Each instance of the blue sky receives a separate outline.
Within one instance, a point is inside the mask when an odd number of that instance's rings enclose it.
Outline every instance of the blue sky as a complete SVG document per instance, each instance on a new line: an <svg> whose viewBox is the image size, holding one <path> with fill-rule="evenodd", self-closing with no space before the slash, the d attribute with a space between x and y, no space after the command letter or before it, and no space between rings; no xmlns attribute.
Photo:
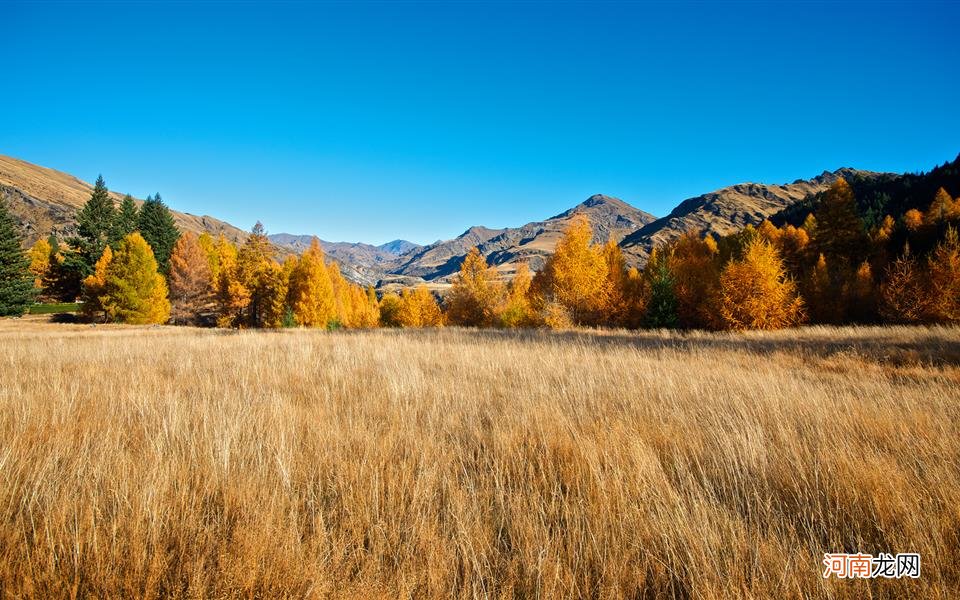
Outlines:
<svg viewBox="0 0 960 600"><path fill-rule="evenodd" d="M925 170L960 153L959 3L552 3L135 3L0 3L4 90L0 95L0 152L92 180L101 172L111 188L143 197L158 190L174 209L222 218L247 229L259 218L270 232L312 233L328 240L383 242L400 237L423 243L455 236L471 225L512 226L554 215L598 192L616 196L660 216L684 198L742 181L781 183L845 166L898 172Z"/></svg>

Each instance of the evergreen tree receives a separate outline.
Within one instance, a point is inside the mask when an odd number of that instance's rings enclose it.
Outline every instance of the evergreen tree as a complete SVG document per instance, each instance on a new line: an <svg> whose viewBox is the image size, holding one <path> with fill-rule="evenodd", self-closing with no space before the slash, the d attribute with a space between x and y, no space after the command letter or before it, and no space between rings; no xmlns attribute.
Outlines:
<svg viewBox="0 0 960 600"><path fill-rule="evenodd" d="M644 326L652 328L675 328L678 324L678 304L674 286L676 281L669 267L669 255L656 249L650 255L644 274L647 284L649 298L644 319Z"/></svg>
<svg viewBox="0 0 960 600"><path fill-rule="evenodd" d="M66 256L65 267L76 272L76 277L80 280L92 273L94 266L111 240L116 216L116 209L101 175L96 182L90 198L77 215L77 235L67 242L75 250Z"/></svg>
<svg viewBox="0 0 960 600"><path fill-rule="evenodd" d="M128 194L122 200L115 216L113 226L111 233L111 245L115 247L128 235L138 230L139 224L139 212L132 197Z"/></svg>
<svg viewBox="0 0 960 600"><path fill-rule="evenodd" d="M34 277L30 270L30 262L22 249L20 233L12 216L9 212L4 201L0 198L0 316L18 316L23 314L35 298Z"/></svg>
<svg viewBox="0 0 960 600"><path fill-rule="evenodd" d="M169 269L169 258L180 233L175 224L172 214L158 195L154 197L148 197L139 211L138 228L142 236L150 246L153 252L161 273L166 274Z"/></svg>

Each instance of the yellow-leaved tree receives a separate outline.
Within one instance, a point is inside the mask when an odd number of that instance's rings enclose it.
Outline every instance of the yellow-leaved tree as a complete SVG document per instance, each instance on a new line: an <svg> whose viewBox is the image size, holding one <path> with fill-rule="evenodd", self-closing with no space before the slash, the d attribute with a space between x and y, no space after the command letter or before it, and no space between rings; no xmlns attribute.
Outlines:
<svg viewBox="0 0 960 600"><path fill-rule="evenodd" d="M451 288L445 299L447 308L446 312L448 320L451 324L468 327L489 327L498 323L497 313L504 301L505 288L497 279L497 270L488 266L486 260L474 245L468 252L453 283Z"/></svg>
<svg viewBox="0 0 960 600"><path fill-rule="evenodd" d="M712 236L702 238L697 233L689 232L684 234L673 243L667 261L668 267L673 277L673 290L675 298L678 324L685 328L703 328L712 323L712 317L708 310L708 299L714 294L718 284L719 274L719 259L717 243ZM762 224L760 231L761 237L771 234ZM769 222L764 220L764 224L769 226Z"/></svg>
<svg viewBox="0 0 960 600"><path fill-rule="evenodd" d="M301 255L290 277L289 297L294 319L298 325L305 327L327 327L336 315L336 309L333 286L328 269L324 261L324 255L318 240L314 237L308 250Z"/></svg>
<svg viewBox="0 0 960 600"><path fill-rule="evenodd" d="M547 324L556 327L565 327L568 322L577 325L596 325L602 322L610 291L606 262L602 247L592 244L592 229L586 215L578 214L571 221L557 245L554 253L547 261L543 269L533 278L532 291L537 309L545 313Z"/></svg>
<svg viewBox="0 0 960 600"><path fill-rule="evenodd" d="M401 326L414 328L425 327L441 327L444 321L442 312L434 296L424 284L413 288L408 288L403 291L401 304L398 317Z"/></svg>
<svg viewBox="0 0 960 600"><path fill-rule="evenodd" d="M170 316L170 304L167 297L167 287L163 277L158 273L158 266L152 250L149 245L139 233L135 232L125 237L119 243L116 251L106 267L105 278L99 300L104 312L109 320L119 322L134 324L154 324L166 322Z"/></svg>
<svg viewBox="0 0 960 600"><path fill-rule="evenodd" d="M720 276L717 310L722 324L727 328L736 330L755 329L777 329L798 324L803 320L803 302L797 293L795 283L788 278L782 261L775 248L762 238L758 237L748 243L741 259L728 262Z"/></svg>
<svg viewBox="0 0 960 600"><path fill-rule="evenodd" d="M108 244L101 256L95 264L94 273L86 277L82 283L82 313L87 316L93 318L99 317L107 318L103 314L103 307L100 300L105 288L108 268L113 258L113 252Z"/></svg>
<svg viewBox="0 0 960 600"><path fill-rule="evenodd" d="M43 288L51 263L52 246L46 239L41 238L31 247L28 253L28 257L30 262L29 268L34 277L34 287L38 289Z"/></svg>
<svg viewBox="0 0 960 600"><path fill-rule="evenodd" d="M401 316L403 305L403 299L395 293L391 292L383 295L378 302L379 312L379 322L382 327L400 327L403 325L401 321Z"/></svg>
<svg viewBox="0 0 960 600"><path fill-rule="evenodd" d="M184 232L175 243L170 257L168 279L172 313L175 322L184 323L197 323L201 313L211 301L213 294L212 281L208 257L195 234L191 232Z"/></svg>
<svg viewBox="0 0 960 600"><path fill-rule="evenodd" d="M931 311L930 298L922 270L916 259L911 255L910 248L906 246L902 255L887 268L886 276L880 290L880 314L884 321L894 323L919 323L926 320Z"/></svg>
<svg viewBox="0 0 960 600"><path fill-rule="evenodd" d="M526 263L519 263L513 278L508 285L505 301L498 313L498 318L501 325L510 328L535 326L536 318L530 302L529 295L532 279L529 267Z"/></svg>
<svg viewBox="0 0 960 600"><path fill-rule="evenodd" d="M956 323L960 322L960 243L956 228L949 227L945 237L938 245L928 260L930 308L929 308L930 320L935 322Z"/></svg>

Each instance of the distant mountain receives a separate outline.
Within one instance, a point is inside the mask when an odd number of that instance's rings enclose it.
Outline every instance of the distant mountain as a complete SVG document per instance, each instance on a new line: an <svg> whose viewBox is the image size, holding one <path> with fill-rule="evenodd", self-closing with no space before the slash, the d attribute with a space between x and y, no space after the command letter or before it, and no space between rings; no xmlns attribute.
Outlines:
<svg viewBox="0 0 960 600"><path fill-rule="evenodd" d="M377 248L383 251L397 256L401 256L418 249L422 247L421 245L404 240L399 239L377 246Z"/></svg>
<svg viewBox="0 0 960 600"><path fill-rule="evenodd" d="M14 216L23 228L28 244L54 233L62 239L74 235L76 230L75 219L78 211L91 196L92 185L71 175L14 158L0 155L0 198L5 198ZM233 242L242 242L248 236L247 232L228 223L209 216L198 216L171 210L178 228L199 233L208 232L214 235L222 234ZM117 203L123 198L122 194L112 191L110 195Z"/></svg>
<svg viewBox="0 0 960 600"><path fill-rule="evenodd" d="M885 174L844 168L831 172L825 171L820 175L809 180L797 180L790 184L774 185L751 183L738 184L683 201L666 216L646 224L625 237L620 244L629 263L639 265L644 264L652 248L677 238L687 231L711 233L721 236L737 232L748 224L756 224L813 195L825 190L841 176L850 179L866 180L889 176Z"/></svg>
<svg viewBox="0 0 960 600"><path fill-rule="evenodd" d="M345 277L364 285L375 285L398 258L396 254L380 247L364 243L334 242L318 240L325 254L339 264ZM298 254L309 248L314 235L294 235L285 233L269 234L268 239L275 245ZM414 243L398 241L415 247Z"/></svg>

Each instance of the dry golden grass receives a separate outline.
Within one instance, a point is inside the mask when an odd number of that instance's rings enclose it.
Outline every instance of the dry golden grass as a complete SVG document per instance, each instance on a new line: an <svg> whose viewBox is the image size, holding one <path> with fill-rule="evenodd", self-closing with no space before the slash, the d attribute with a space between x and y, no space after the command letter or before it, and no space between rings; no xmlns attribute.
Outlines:
<svg viewBox="0 0 960 600"><path fill-rule="evenodd" d="M462 597L781 597L960 597L960 329L808 329L760 335L418 331L236 333L185 329L62 326L3 320L0 336L0 597L254 597L435 598ZM921 580L823 580L820 563L823 551L921 552Z"/></svg>

